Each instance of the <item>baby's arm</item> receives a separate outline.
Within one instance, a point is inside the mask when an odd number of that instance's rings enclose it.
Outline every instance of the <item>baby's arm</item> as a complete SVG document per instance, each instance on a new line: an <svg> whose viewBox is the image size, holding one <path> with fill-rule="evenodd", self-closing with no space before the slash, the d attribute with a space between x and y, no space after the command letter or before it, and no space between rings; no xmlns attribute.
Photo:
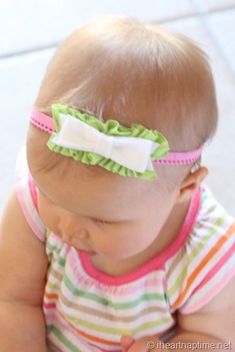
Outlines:
<svg viewBox="0 0 235 352"><path fill-rule="evenodd" d="M235 351L235 336L234 332L235 320L235 278L213 299L203 308L193 314L184 315L179 313L178 316L178 330L175 335L168 342L171 349L167 349L167 344L163 348L164 344L155 336L151 337L146 337L137 341L133 341L128 348L123 348L122 352L141 352L148 351L155 352L155 351L162 352L174 349L175 352L185 350L200 350L201 352L222 351L228 350ZM189 347L186 349L187 343Z"/></svg>
<svg viewBox="0 0 235 352"><path fill-rule="evenodd" d="M235 336L234 332L235 320L235 278L233 278L216 297L211 300L208 304L197 312L188 315L180 314L178 316L178 320L179 330L176 336L171 340L174 341L199 342L204 340L214 342L218 341L222 342L225 350L230 350L235 351ZM206 351L215 350L212 346L211 349L205 348ZM218 345L220 350L222 345Z"/></svg>
<svg viewBox="0 0 235 352"><path fill-rule="evenodd" d="M0 340L1 352L46 352L46 341L45 324L42 309L42 299L45 282L45 278L48 264L43 243L41 243L33 233L26 221L20 208L15 189L11 194L4 210L0 225L0 283L1 287L0 292Z"/></svg>

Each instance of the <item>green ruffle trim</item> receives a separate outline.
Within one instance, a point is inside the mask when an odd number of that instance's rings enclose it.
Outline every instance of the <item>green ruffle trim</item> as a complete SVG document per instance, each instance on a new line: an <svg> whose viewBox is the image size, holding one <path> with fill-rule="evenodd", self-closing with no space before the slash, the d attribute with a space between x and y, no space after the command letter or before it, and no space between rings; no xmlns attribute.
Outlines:
<svg viewBox="0 0 235 352"><path fill-rule="evenodd" d="M57 132L61 130L60 115L61 113L68 114L85 122L99 131L107 135L115 136L136 137L153 141L161 145L153 151L151 155L151 160L157 160L166 156L169 150L168 141L160 132L146 128L139 124L134 124L130 127L123 126L116 120L110 119L103 122L96 117L67 106L59 104L52 104L52 113L55 123ZM72 158L88 165L98 165L114 173L117 173L123 176L129 176L148 180L155 179L157 176L154 170L148 170L142 173L129 169L113 161L93 152L78 151L71 148L65 148L54 143L54 137L57 133L53 133L48 141L47 145L50 150Z"/></svg>

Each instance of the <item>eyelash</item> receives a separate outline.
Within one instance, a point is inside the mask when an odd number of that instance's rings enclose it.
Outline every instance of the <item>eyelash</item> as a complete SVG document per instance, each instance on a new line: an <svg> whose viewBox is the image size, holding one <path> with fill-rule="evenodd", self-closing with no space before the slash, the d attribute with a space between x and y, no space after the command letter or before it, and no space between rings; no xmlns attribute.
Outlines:
<svg viewBox="0 0 235 352"><path fill-rule="evenodd" d="M93 218L92 219L95 223L104 224L108 224L106 225L110 224L113 224L113 222L109 221L105 221ZM50 202L53 206L57 207L57 205L55 204L50 200L40 191L44 197L46 197Z"/></svg>
<svg viewBox="0 0 235 352"><path fill-rule="evenodd" d="M98 219L94 219L93 217L93 221L96 223L103 224L111 224L114 222L100 220Z"/></svg>

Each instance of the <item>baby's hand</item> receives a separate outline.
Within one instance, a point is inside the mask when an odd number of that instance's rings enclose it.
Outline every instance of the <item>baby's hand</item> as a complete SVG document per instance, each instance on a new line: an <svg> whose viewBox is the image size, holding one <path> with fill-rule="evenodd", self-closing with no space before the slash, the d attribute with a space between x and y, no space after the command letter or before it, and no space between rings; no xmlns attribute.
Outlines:
<svg viewBox="0 0 235 352"><path fill-rule="evenodd" d="M122 349L122 352L151 352L161 351L161 344L160 340L156 337L145 337L140 339L136 341L131 337L129 336L122 336L120 341ZM157 348L157 344L159 341L159 348Z"/></svg>
<svg viewBox="0 0 235 352"><path fill-rule="evenodd" d="M131 337L126 335L122 335L124 336L121 336L120 343L122 348L122 352L128 352L130 347L134 344L135 344L135 340Z"/></svg>

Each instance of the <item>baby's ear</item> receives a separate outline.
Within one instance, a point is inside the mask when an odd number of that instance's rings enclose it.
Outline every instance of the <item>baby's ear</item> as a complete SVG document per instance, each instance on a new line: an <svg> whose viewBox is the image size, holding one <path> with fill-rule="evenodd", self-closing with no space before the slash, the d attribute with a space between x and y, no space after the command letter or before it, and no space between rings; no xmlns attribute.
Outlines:
<svg viewBox="0 0 235 352"><path fill-rule="evenodd" d="M189 200L194 192L196 191L204 179L207 177L208 173L208 169L205 167L199 167L197 170L189 172L189 173L183 181L180 187L178 192L177 203L180 203Z"/></svg>

